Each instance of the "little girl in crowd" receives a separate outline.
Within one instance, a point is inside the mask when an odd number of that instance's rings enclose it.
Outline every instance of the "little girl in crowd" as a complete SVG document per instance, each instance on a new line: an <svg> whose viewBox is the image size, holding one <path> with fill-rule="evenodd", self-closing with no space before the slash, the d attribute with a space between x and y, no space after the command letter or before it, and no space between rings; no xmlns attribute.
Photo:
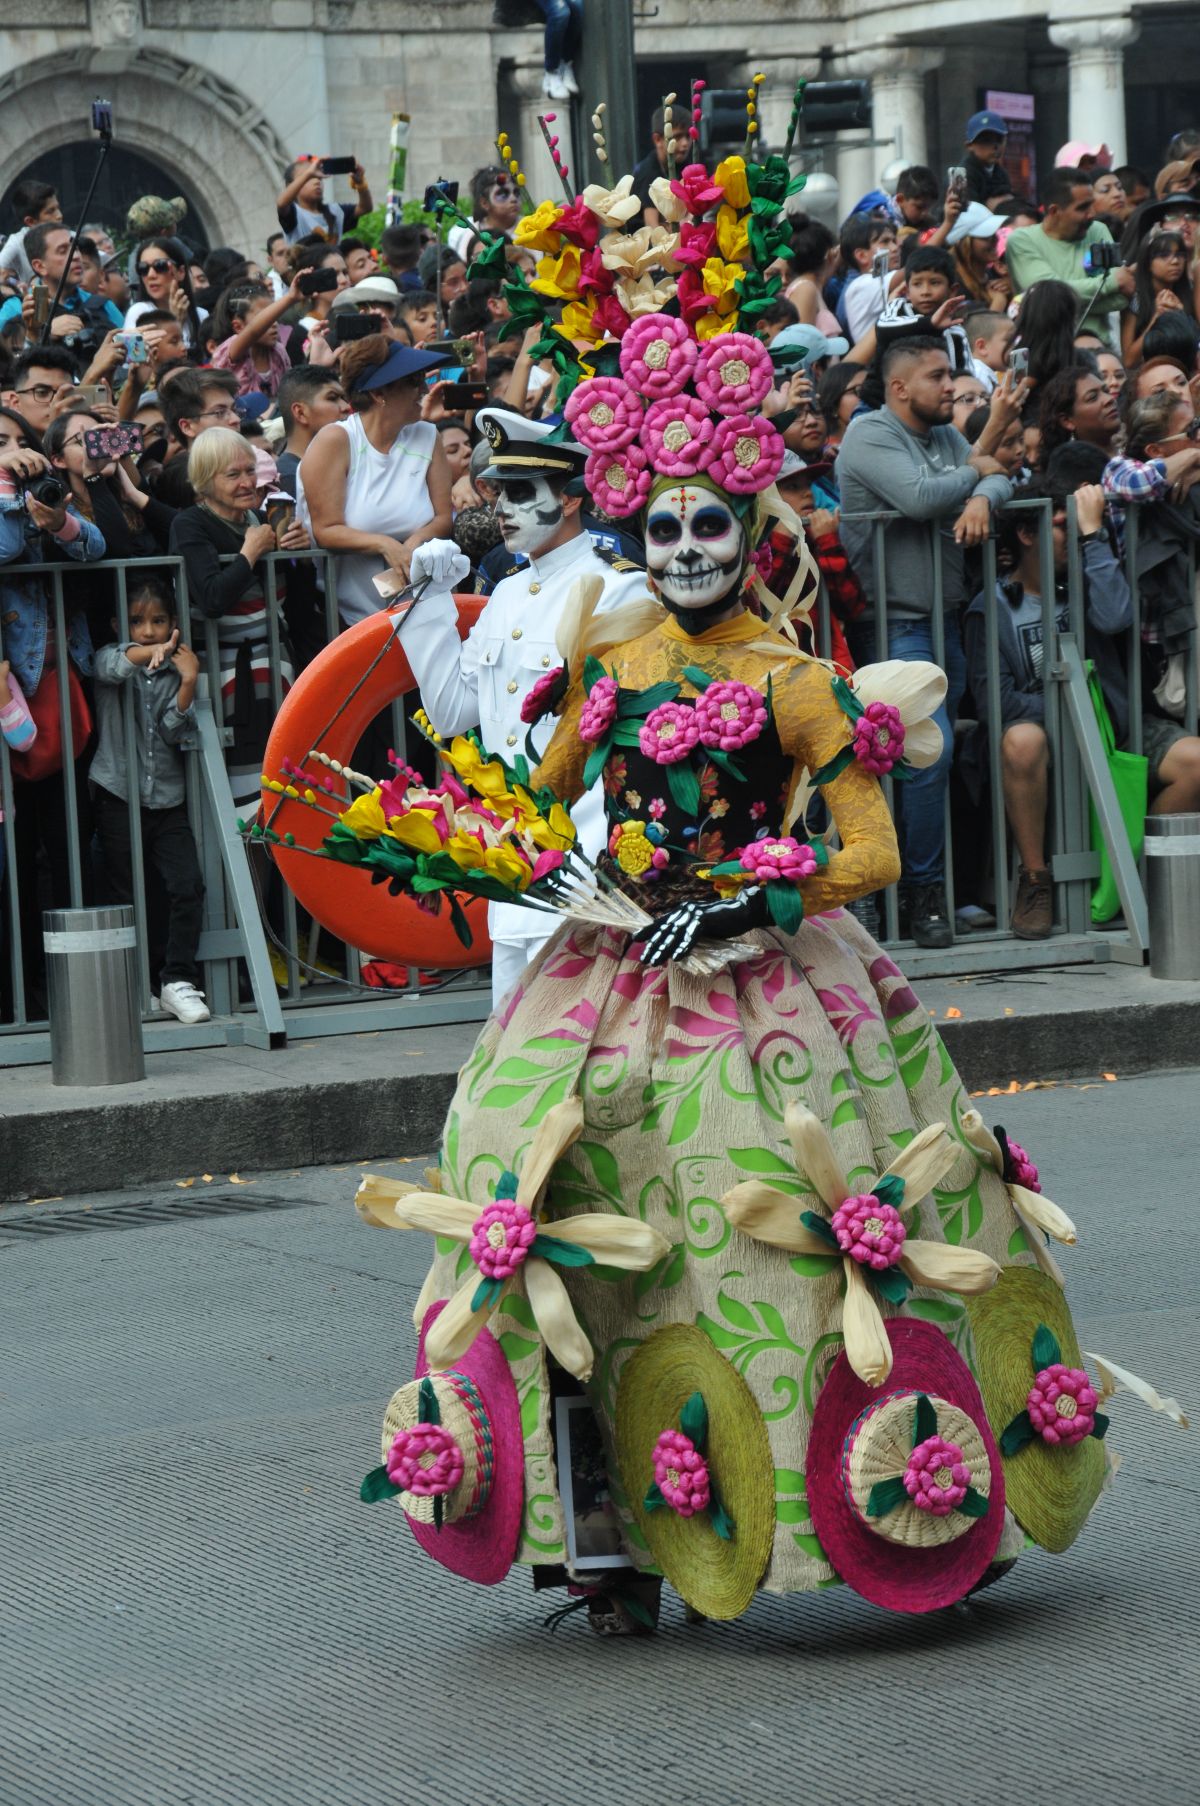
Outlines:
<svg viewBox="0 0 1200 1806"><path fill-rule="evenodd" d="M296 278L276 301L264 285L247 283L230 291L217 306L211 337L220 337L211 354L211 362L216 368L227 369L237 378L239 395L259 391L273 398L280 382L291 366L287 353L279 338L278 320L292 306L303 298Z"/></svg>

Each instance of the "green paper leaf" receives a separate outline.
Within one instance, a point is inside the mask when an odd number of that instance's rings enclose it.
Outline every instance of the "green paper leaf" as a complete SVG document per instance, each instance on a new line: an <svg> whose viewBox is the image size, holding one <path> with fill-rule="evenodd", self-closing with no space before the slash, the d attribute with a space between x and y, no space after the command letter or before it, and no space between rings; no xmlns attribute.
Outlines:
<svg viewBox="0 0 1200 1806"><path fill-rule="evenodd" d="M908 1495L901 1476L894 1476L876 1483L872 1488L867 1502L867 1516L877 1518L884 1517L908 1502Z"/></svg>
<svg viewBox="0 0 1200 1806"><path fill-rule="evenodd" d="M703 1452L708 1426L708 1412L703 1396L697 1390L688 1399L682 1409L680 1417L680 1426L684 1435L688 1437L699 1451Z"/></svg>
<svg viewBox="0 0 1200 1806"><path fill-rule="evenodd" d="M601 661L589 653L585 658L583 670L583 677L585 690L589 695L596 682L608 675Z"/></svg>
<svg viewBox="0 0 1200 1806"><path fill-rule="evenodd" d="M880 1179L872 1188L872 1194L882 1203L898 1209L902 1204L905 1196L905 1182L901 1177L891 1174Z"/></svg>
<svg viewBox="0 0 1200 1806"><path fill-rule="evenodd" d="M859 719L865 712L864 706L844 678L837 676L831 681L831 687L835 700L852 721Z"/></svg>
<svg viewBox="0 0 1200 1806"><path fill-rule="evenodd" d="M535 1237L530 1251L553 1264L568 1267L582 1267L595 1265L595 1258L586 1248L546 1234L540 1234Z"/></svg>
<svg viewBox="0 0 1200 1806"><path fill-rule="evenodd" d="M1028 1411L1023 1409L1009 1424L1002 1433L999 1439L999 1446L1002 1454L1012 1456L1033 1439L1035 1434Z"/></svg>
<svg viewBox="0 0 1200 1806"><path fill-rule="evenodd" d="M733 1539L735 1526L732 1519L715 1496L710 1494L709 1514L712 1528L717 1536L726 1542Z"/></svg>
<svg viewBox="0 0 1200 1806"><path fill-rule="evenodd" d="M590 789L598 780L613 746L613 736L611 732L596 744L585 763L583 779L585 789Z"/></svg>
<svg viewBox="0 0 1200 1806"><path fill-rule="evenodd" d="M815 787L836 779L853 762L855 755L853 743L844 747L830 760L812 775L811 781Z"/></svg>
<svg viewBox="0 0 1200 1806"><path fill-rule="evenodd" d="M745 781L744 775L736 761L728 752L716 747L704 747L705 760L724 772L736 781L741 782Z"/></svg>
<svg viewBox="0 0 1200 1806"><path fill-rule="evenodd" d="M989 1500L973 1488L968 1487L965 1497L956 1509L962 1514L971 1518L980 1519L986 1516L990 1505Z"/></svg>
<svg viewBox="0 0 1200 1806"><path fill-rule="evenodd" d="M694 666L688 666L683 668L682 674L701 695L713 680L711 675Z"/></svg>
<svg viewBox="0 0 1200 1806"><path fill-rule="evenodd" d="M483 1278L477 1287L471 1301L471 1311L479 1311L486 1306L494 1306L498 1300L503 1289L504 1281L497 1279L489 1279Z"/></svg>
<svg viewBox="0 0 1200 1806"><path fill-rule="evenodd" d="M788 1524L808 1522L811 1515L806 1499L784 1499L777 1502L776 1518L778 1522Z"/></svg>
<svg viewBox="0 0 1200 1806"><path fill-rule="evenodd" d="M646 1493L643 1504L645 1510L651 1512L661 1508L665 1505L665 1501L657 1482L652 1482Z"/></svg>
<svg viewBox="0 0 1200 1806"><path fill-rule="evenodd" d="M792 1256L789 1262L791 1269L803 1278L826 1277L840 1267L842 1256L806 1255Z"/></svg>
<svg viewBox="0 0 1200 1806"><path fill-rule="evenodd" d="M891 1268L880 1271L870 1271L869 1276L879 1294L892 1307L902 1307L906 1301L911 1290L911 1283L903 1272L898 1268Z"/></svg>
<svg viewBox="0 0 1200 1806"><path fill-rule="evenodd" d="M769 912L773 921L784 933L793 934L798 932L804 920L804 905L798 886L779 880L769 880L765 887Z"/></svg>
<svg viewBox="0 0 1200 1806"><path fill-rule="evenodd" d="M418 1392L418 1422L437 1425L441 1423L439 1403L431 1380L427 1377L421 1380Z"/></svg>
<svg viewBox="0 0 1200 1806"><path fill-rule="evenodd" d="M665 766L668 786L675 804L689 817L693 817L698 813L701 799L698 775L689 763L677 762Z"/></svg>
<svg viewBox="0 0 1200 1806"><path fill-rule="evenodd" d="M679 683L669 680L661 680L640 691L621 690L618 699L618 718L635 718L643 721L653 709L667 702L677 700L680 694Z"/></svg>
<svg viewBox="0 0 1200 1806"><path fill-rule="evenodd" d="M360 1486L360 1501L369 1503L375 1502L395 1496L402 1489L388 1478L386 1467L381 1465L367 1473Z"/></svg>
<svg viewBox="0 0 1200 1806"><path fill-rule="evenodd" d="M639 1623L652 1630L656 1628L655 1619L642 1602L633 1595L614 1591L611 1596L619 1602L625 1611Z"/></svg>
<svg viewBox="0 0 1200 1806"><path fill-rule="evenodd" d="M810 1210L806 1210L801 1213L801 1220L803 1224L829 1244L834 1251L840 1251L836 1235L829 1221Z"/></svg>
<svg viewBox="0 0 1200 1806"><path fill-rule="evenodd" d="M927 1395L920 1393L917 1398L915 1410L913 1446L915 1447L937 1434L937 1421L936 1410Z"/></svg>
<svg viewBox="0 0 1200 1806"><path fill-rule="evenodd" d="M1034 1372L1037 1373L1053 1365L1060 1364L1062 1360L1060 1345L1050 1329L1046 1325L1038 1323L1033 1339L1031 1353Z"/></svg>
<svg viewBox="0 0 1200 1806"><path fill-rule="evenodd" d="M1091 1434L1098 1439L1103 1440L1109 1427L1110 1421L1108 1416L1097 1411L1094 1416L1094 1427Z"/></svg>
<svg viewBox="0 0 1200 1806"><path fill-rule="evenodd" d="M634 747L639 745L639 725L637 721L618 719L611 731L611 742L617 746Z"/></svg>

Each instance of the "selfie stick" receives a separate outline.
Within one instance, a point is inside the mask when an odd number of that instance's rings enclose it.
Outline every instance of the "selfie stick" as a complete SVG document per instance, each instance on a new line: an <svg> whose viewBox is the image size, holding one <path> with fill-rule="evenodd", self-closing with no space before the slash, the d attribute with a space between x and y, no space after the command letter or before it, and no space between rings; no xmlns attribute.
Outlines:
<svg viewBox="0 0 1200 1806"><path fill-rule="evenodd" d="M96 100L92 107L92 123L100 138L99 156L69 249L38 343L48 344L51 326L62 296L84 223L87 219L99 178L113 139L113 120L111 103L105 100Z"/></svg>

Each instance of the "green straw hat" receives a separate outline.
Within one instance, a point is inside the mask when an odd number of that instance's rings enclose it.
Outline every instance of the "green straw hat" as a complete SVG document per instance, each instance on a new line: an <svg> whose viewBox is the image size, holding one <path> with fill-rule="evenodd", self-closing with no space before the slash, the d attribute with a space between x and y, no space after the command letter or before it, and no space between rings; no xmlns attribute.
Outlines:
<svg viewBox="0 0 1200 1806"><path fill-rule="evenodd" d="M615 1447L622 1480L635 1516L658 1566L686 1603L709 1619L730 1619L740 1616L751 1602L769 1563L775 1528L774 1471L765 1423L747 1385L699 1327L672 1324L654 1333L631 1355L622 1372L616 1402Z"/></svg>
<svg viewBox="0 0 1200 1806"><path fill-rule="evenodd" d="M1107 1463L1098 1433L1091 1433L1076 1442L1049 1443L1035 1433L1014 1447L1037 1373L1056 1361L1068 1369L1083 1370L1083 1359L1063 1291L1050 1276L1034 1268L1009 1267L990 1291L966 1300L976 1348L976 1370L989 1419L1000 1445L1008 1504L1020 1525L1047 1551L1062 1552L1075 1541L1101 1490ZM1101 1434L1105 1420L1097 1418Z"/></svg>

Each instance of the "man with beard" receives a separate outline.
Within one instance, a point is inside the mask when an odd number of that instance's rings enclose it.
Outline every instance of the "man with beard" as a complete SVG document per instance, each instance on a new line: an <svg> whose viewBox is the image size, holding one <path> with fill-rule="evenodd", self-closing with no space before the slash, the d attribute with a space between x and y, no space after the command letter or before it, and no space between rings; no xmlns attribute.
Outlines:
<svg viewBox="0 0 1200 1806"><path fill-rule="evenodd" d="M1016 293L1024 292L1039 280L1052 279L1067 283L1086 310L1088 317L1104 326L1101 316L1125 309L1136 286L1134 270L1120 265L1106 272L1089 273L1088 253L1093 246L1107 246L1114 242L1107 227L1094 218L1092 176L1077 168L1054 168L1041 194L1046 211L1041 224L1014 229L1006 240L1005 259Z"/></svg>
<svg viewBox="0 0 1200 1806"><path fill-rule="evenodd" d="M942 755L903 787L901 837L904 859L903 898L914 942L923 947L946 947L953 937L945 896L944 802L953 748L953 721L966 679L958 609L968 599L963 552L987 538L992 510L1009 501L1012 486L993 457L992 421L973 449L952 425L953 381L948 357L941 340L919 333L898 338L886 350L880 363L886 403L881 410L858 419L846 435L838 460L844 543L875 618L886 598L887 644L877 634L866 658L937 661L932 618L936 558L940 559L944 608L944 659L949 690L937 717L943 738ZM881 597L874 558L875 528L868 515L888 510L900 511L882 527L886 594Z"/></svg>
<svg viewBox="0 0 1200 1806"><path fill-rule="evenodd" d="M475 417L491 448L491 461L482 475L496 490L495 515L507 552L527 560L498 583L466 641L460 642L451 591L466 577L470 563L453 542L435 539L416 549L410 573L415 587L429 577L430 586L401 628L399 637L419 685L426 712L434 728L445 737L478 727L483 746L511 763L530 736L539 757L555 724L548 715L530 730L522 718L522 705L535 684L562 664L555 637L559 620L578 579L596 577L604 584L601 609L647 596L644 572L593 544L581 521L585 451L548 426L498 408L486 408ZM517 905L491 903L488 924L493 942L493 998L499 1004L556 928L554 918ZM602 797L591 791L572 810L584 853L594 860L603 845L605 830Z"/></svg>

